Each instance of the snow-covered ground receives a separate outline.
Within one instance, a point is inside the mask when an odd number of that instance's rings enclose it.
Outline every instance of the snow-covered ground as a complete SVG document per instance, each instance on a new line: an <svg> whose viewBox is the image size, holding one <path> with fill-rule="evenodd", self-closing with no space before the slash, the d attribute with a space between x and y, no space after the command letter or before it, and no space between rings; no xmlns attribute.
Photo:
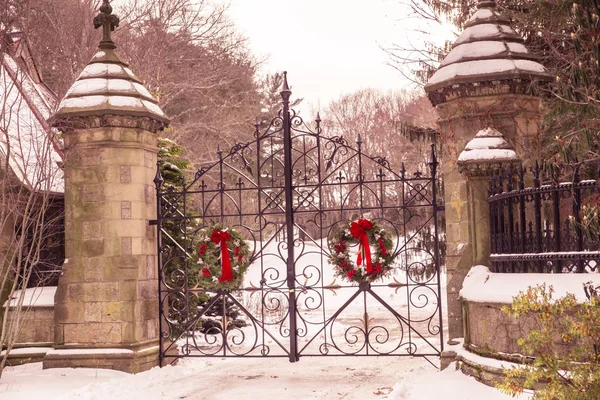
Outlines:
<svg viewBox="0 0 600 400"><path fill-rule="evenodd" d="M41 363L6 368L0 383L0 400L55 399L203 399L265 399L275 398L298 399L391 399L469 399L504 400L508 397L454 371L439 372L423 358L415 357L301 357L300 362L292 364L285 358L183 358L176 367L156 368L134 376L116 371L93 369L63 369L41 370ZM307 291L298 290L300 322L306 333L298 342L303 354L319 354L320 345L334 341L342 351L351 352L362 348L361 329L367 320L373 350L391 351L395 354L407 354L406 349L412 344L418 352L428 353L440 348L439 335L429 329L439 324L438 277L433 275L427 285L405 285L412 282L407 272L399 268L380 286L374 287L373 291L402 318L412 321L413 332L370 294L360 293L332 323L331 318L358 289L333 276L333 270L316 245L307 245L296 264L299 286L306 285ZM282 302L284 320L288 292L285 283L285 266L272 247L261 260L251 267L246 277L245 286L259 287L261 278L266 278L270 287L282 287L263 299L268 305L271 298ZM272 336L254 333L259 344L264 343L273 349L272 354L286 354L272 339L279 339L285 347L289 342L279 329L287 323L276 324L283 316L262 307L259 291L245 294L239 299L256 319L266 312L265 321L274 323L265 328ZM416 255L410 260L405 258L403 264L413 264L416 268L429 262L426 255ZM251 336L251 327L243 328L246 339L244 343L256 343ZM199 343L198 350L210 347L210 343ZM441 274L441 290L445 288L445 275ZM339 354L338 349L332 347L330 354Z"/></svg>
<svg viewBox="0 0 600 400"><path fill-rule="evenodd" d="M180 360L179 364L132 375L117 371L94 369L62 369L42 370L41 363L6 368L0 382L0 400L59 399L70 400L121 399L126 400L181 399L202 400L235 399L395 399L436 400L442 398L449 400L507 400L512 398L450 368L440 373L423 358L415 357L301 357L300 362L291 364L285 357L279 358L189 358ZM307 287L315 288L313 294L317 300L316 306L304 302L301 294L300 312L305 320L321 321L308 326L308 337L316 335L315 344L320 344L326 339L319 332L325 322L358 290L336 279L343 286L331 291L335 278L326 260L322 260L316 246L312 247L298 264L299 269L308 271L305 277ZM375 292L399 314L412 320L424 320L424 326L415 323L434 347L439 345L439 337L426 329L432 315L434 323L438 321L437 281L435 276L427 296L411 295L410 286L388 287L388 283L409 283L409 278L404 270L397 269L383 287L374 288ZM349 327L362 325L364 317L389 329L391 343L410 340L397 329L398 320L375 299L369 299L366 304L362 293L347 308L327 332L328 341L344 338ZM282 279L285 267L275 255L263 257L262 272L271 267L278 271L271 280ZM262 306L247 293L241 300L255 316L260 315ZM255 265L248 273L246 285L255 284L267 274L261 273L261 266ZM419 350L427 347L422 338L412 337ZM267 337L258 338L274 348L273 340ZM277 338L279 325L275 324L270 331ZM279 292L279 300L285 300L287 292L283 290ZM441 289L445 287L445 274L441 274ZM300 338L300 347L308 340ZM524 395L518 400L526 400L530 396ZM274 321L281 316L270 316ZM436 357L430 357L431 362L436 362Z"/></svg>
<svg viewBox="0 0 600 400"><path fill-rule="evenodd" d="M282 358L238 358L184 359L176 366L157 368L135 375L115 371L95 369L63 369L41 370L41 363L7 368L0 381L0 400L50 400L54 399L73 400L143 400L166 399L213 400L268 399L343 399L448 400L507 400L512 398L495 389L486 386L450 368L439 373L423 359L402 357L327 357L323 358L302 358L301 362L293 364ZM527 400L530 396L524 395L518 400Z"/></svg>

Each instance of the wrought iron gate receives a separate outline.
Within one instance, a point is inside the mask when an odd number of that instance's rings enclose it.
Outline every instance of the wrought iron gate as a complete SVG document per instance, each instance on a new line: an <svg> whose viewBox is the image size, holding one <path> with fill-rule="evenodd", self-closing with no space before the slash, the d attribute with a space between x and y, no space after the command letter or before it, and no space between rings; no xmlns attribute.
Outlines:
<svg viewBox="0 0 600 400"><path fill-rule="evenodd" d="M218 161L197 171L192 180L176 185L165 185L159 171L156 177L159 237L159 285L161 357L218 356L280 356L295 362L302 356L344 355L413 356L439 356L443 348L441 301L440 247L438 226L443 208L438 202L439 179L436 175L438 165L433 146L430 161L421 172L393 171L385 158L365 155L360 136L354 147L342 137L328 137L324 134L318 116L311 130L289 106L290 91L285 80L282 93L283 108L267 127L255 126L255 141L237 145L227 152L217 151ZM358 218L369 218L393 234L396 267L387 281L362 285L351 284L335 276L327 260L332 253L327 240L338 225ZM252 247L251 265L241 288L233 290L210 290L193 283L200 271L193 259L198 233L216 222L241 232Z"/></svg>

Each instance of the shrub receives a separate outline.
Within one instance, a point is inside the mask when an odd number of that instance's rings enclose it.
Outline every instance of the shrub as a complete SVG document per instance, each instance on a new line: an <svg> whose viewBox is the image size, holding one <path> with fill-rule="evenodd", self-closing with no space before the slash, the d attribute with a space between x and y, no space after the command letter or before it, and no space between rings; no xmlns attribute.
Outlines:
<svg viewBox="0 0 600 400"><path fill-rule="evenodd" d="M523 353L536 356L531 364L512 368L505 372L505 379L498 387L506 393L514 397L522 393L525 388L536 388L533 400L600 400L600 361L599 354L600 334L600 288L589 282L583 285L588 300L580 304L574 295L570 294L555 300L553 296L553 288L544 285L529 289L515 298L511 306L507 307L503 310L513 317L535 316L536 325L526 336L518 341Z"/></svg>

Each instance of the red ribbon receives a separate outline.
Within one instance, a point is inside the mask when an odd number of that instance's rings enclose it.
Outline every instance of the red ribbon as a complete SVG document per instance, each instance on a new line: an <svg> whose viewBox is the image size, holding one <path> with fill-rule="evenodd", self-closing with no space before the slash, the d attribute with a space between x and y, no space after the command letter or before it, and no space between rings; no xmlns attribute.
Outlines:
<svg viewBox="0 0 600 400"><path fill-rule="evenodd" d="M363 251L364 253L364 258L366 265L366 272L371 274L372 270L372 265L369 242L368 237L366 231L372 229L373 225L369 220L364 219L360 219L356 222L351 222L350 232L355 239L359 240L359 246L357 260L357 265L360 266L363 260Z"/></svg>
<svg viewBox="0 0 600 400"><path fill-rule="evenodd" d="M211 241L217 245L221 246L221 260L222 272L219 281L224 282L233 281L233 273L230 261L229 250L226 242L230 240L229 232L221 230L214 230L211 235Z"/></svg>
<svg viewBox="0 0 600 400"><path fill-rule="evenodd" d="M387 250L385 246L385 244L383 238L381 238L380 237L379 242L381 253L383 256L387 256Z"/></svg>

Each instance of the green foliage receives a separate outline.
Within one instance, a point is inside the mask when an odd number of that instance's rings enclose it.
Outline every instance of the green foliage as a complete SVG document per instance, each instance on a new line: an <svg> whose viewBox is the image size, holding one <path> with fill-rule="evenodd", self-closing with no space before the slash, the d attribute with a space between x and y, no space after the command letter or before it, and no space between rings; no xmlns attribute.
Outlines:
<svg viewBox="0 0 600 400"><path fill-rule="evenodd" d="M175 338L181 334L191 333L190 329L197 329L200 333L213 334L220 334L222 325L218 320L222 317L224 308L228 323L227 329L246 326L246 321L239 319L240 313L234 303L228 298L223 308L223 297L219 298L210 309L206 310L201 318L196 322L200 311L210 300L216 294L209 290L214 290L217 286L202 277L200 265L196 263L198 259L195 247L190 237L198 228L199 221L195 218L188 218L185 224L186 236L180 222L172 219L163 220L162 227L171 238L165 240L165 244L172 249L172 255L169 263L163 267L163 278L167 285L175 287L187 287L191 289L186 292L186 296L182 295L171 299L170 309L186 311L173 313L171 318L175 323L172 334ZM164 138L158 138L158 144L159 149L158 158L160 171L164 181L162 190L167 192L170 188L177 192L182 190L185 176L194 165L181 155L186 151L184 147L172 140ZM243 263L238 263L238 269L243 280L243 274L249 265L247 256ZM239 278L229 285L221 286L227 288L239 287L241 282ZM221 268L216 259L207 261L213 263L213 274L217 274L216 268ZM244 254L248 253L247 246L243 241ZM178 246L186 250L191 257L187 256ZM231 238L239 239L234 233ZM217 250L213 243L212 251Z"/></svg>
<svg viewBox="0 0 600 400"><path fill-rule="evenodd" d="M202 230L197 234L198 240L196 244L196 250L189 264L188 270L195 276L190 276L188 280L191 286L206 289L237 289L243 284L244 276L250 264L250 252L249 247L240 232L232 229L228 229L230 239L227 243L230 261L233 272L233 280L229 282L220 282L218 278L221 276L221 249L211 239L212 230L222 230L226 228L219 224Z"/></svg>
<svg viewBox="0 0 600 400"><path fill-rule="evenodd" d="M184 148L171 139L160 137L158 140L159 151L157 156L161 174L164 180L164 188L168 188L181 189L185 171L190 170L193 166L190 161L182 157L182 153Z"/></svg>
<svg viewBox="0 0 600 400"><path fill-rule="evenodd" d="M505 381L497 387L506 393L515 396L523 392L524 388L536 388L533 400L595 400L600 398L600 356L598 351L600 342L600 299L597 287L588 282L584 287L588 300L579 305L573 293L557 299L553 299L553 289L544 285L529 289L515 298L512 304L503 310L511 316L534 321L535 325L524 338L519 339L519 344L524 354L536 356L530 365L511 368L505 372Z"/></svg>
<svg viewBox="0 0 600 400"><path fill-rule="evenodd" d="M575 164L580 161L598 161L598 140L600 136L600 124L597 117L600 104L600 26L599 22L600 4L594 0L566 1L562 0L557 11L565 16L562 20L561 31L554 34L554 46L548 46L554 53L552 59L556 59L555 70L557 78L552 91L554 98L545 120L546 142L546 156L555 156L556 161L567 164Z"/></svg>
<svg viewBox="0 0 600 400"><path fill-rule="evenodd" d="M591 242L600 242L600 193L594 193L583 200L583 203L581 213L581 229L584 236Z"/></svg>

